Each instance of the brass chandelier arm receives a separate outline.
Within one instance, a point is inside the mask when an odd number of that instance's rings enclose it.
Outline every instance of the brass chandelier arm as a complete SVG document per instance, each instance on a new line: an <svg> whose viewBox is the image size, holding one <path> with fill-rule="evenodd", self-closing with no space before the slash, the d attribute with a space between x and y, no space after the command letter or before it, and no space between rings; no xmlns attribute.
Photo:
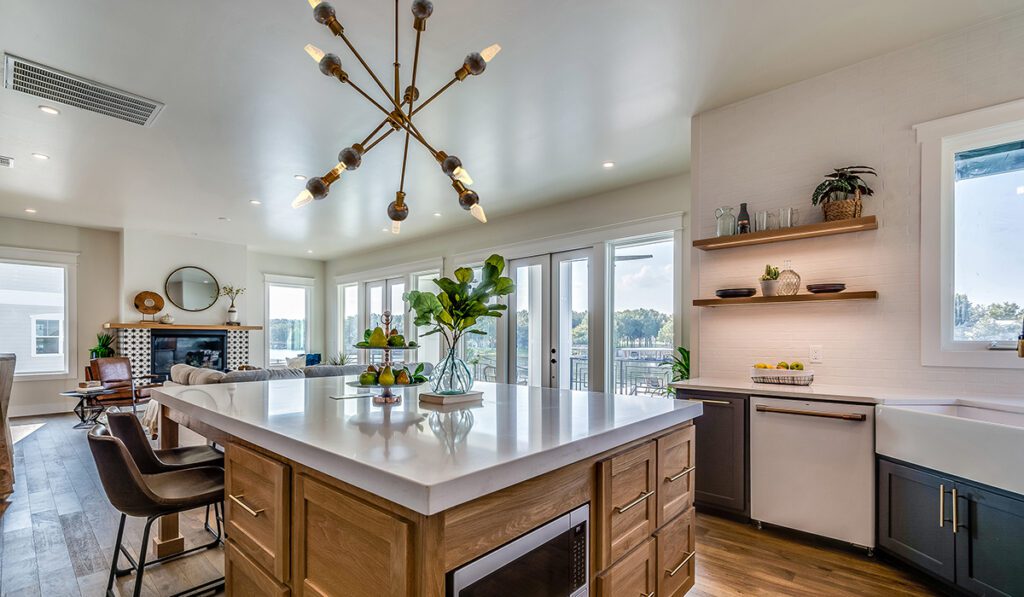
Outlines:
<svg viewBox="0 0 1024 597"><path fill-rule="evenodd" d="M420 51L421 30L417 29L416 33L412 75L408 100L409 109L407 118L411 127L412 124L412 117L416 91L415 85L417 76L419 55ZM404 144L402 165L399 191L403 193L407 165L410 133L409 129L406 129ZM397 0L396 1L396 57L397 55ZM396 97L398 89L398 76L396 67ZM432 151L431 153L436 156L436 152Z"/></svg>
<svg viewBox="0 0 1024 597"><path fill-rule="evenodd" d="M410 117L413 116L428 105L436 98L449 89L454 83L458 82L458 78L454 78L446 84L437 91L432 95L422 104L417 108L415 110L411 110Z"/></svg>
<svg viewBox="0 0 1024 597"><path fill-rule="evenodd" d="M337 34L344 42L366 71L371 77L384 94L397 108L398 104L385 87L369 65L365 61L346 36L343 31Z"/></svg>

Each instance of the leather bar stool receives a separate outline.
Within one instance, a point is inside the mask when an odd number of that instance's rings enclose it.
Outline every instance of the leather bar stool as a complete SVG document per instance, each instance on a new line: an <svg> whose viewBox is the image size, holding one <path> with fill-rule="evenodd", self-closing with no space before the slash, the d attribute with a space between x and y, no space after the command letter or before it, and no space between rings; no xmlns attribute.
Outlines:
<svg viewBox="0 0 1024 597"><path fill-rule="evenodd" d="M122 441L111 435L105 425L95 425L88 435L89 446L95 460L102 484L109 501L121 514L106 594L113 597L113 581L118 572L127 573L134 569L137 573L133 596L140 597L145 567L219 545L219 539L172 555L147 561L146 555L152 524L162 516L211 505L223 501L224 491L224 469L211 466L199 467L148 474L142 473ZM127 515L146 518L138 563L134 561L122 544ZM224 576L171 596L176 597L218 590L224 586ZM126 570L119 570L118 563L121 553L125 554L132 566Z"/></svg>
<svg viewBox="0 0 1024 597"><path fill-rule="evenodd" d="M109 432L123 443L142 474L154 474L207 466L224 467L224 454L211 446L192 446L158 450L154 450L139 419L134 413L127 412L111 413L107 412L107 416ZM223 504L214 504L216 530L209 526L209 505L207 508L204 525L205 529L220 540L222 532Z"/></svg>

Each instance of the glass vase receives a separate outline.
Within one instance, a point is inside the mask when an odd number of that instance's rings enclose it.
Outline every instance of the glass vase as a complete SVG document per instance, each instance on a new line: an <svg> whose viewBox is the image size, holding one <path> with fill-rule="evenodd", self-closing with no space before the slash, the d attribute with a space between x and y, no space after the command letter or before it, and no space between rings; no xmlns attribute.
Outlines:
<svg viewBox="0 0 1024 597"><path fill-rule="evenodd" d="M445 395L452 395L465 394L473 387L473 376L467 364L457 356L455 348L451 348L447 354L434 368L429 377L430 386L433 393Z"/></svg>
<svg viewBox="0 0 1024 597"><path fill-rule="evenodd" d="M790 260L786 260L784 264L784 269L779 273L777 293L782 296L789 296L796 295L799 291L801 282L801 278L792 268Z"/></svg>

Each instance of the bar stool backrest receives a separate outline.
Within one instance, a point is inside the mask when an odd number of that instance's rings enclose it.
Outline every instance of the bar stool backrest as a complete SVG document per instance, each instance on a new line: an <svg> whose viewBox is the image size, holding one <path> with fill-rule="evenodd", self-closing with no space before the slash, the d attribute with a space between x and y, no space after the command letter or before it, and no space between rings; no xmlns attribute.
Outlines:
<svg viewBox="0 0 1024 597"><path fill-rule="evenodd" d="M103 487L109 501L116 509L125 514L144 517L149 516L160 509L157 496L149 490L139 469L135 464L128 451L120 440L112 436L104 425L98 423L88 433L88 442L96 464Z"/></svg>
<svg viewBox="0 0 1024 597"><path fill-rule="evenodd" d="M164 472L165 468L155 453L138 418L134 413L128 412L108 413L107 416L109 432L116 438L121 441L142 474L153 474Z"/></svg>

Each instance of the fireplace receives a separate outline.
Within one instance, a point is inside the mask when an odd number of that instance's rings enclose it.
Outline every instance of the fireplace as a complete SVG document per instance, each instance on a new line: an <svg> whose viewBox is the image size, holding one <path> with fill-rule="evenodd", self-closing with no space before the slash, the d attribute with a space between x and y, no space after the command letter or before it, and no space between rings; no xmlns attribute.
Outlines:
<svg viewBox="0 0 1024 597"><path fill-rule="evenodd" d="M193 366L224 371L228 370L227 357L227 332L218 330L152 329L151 334L150 356L151 360L151 373L166 380L169 376L171 366L175 364L187 364Z"/></svg>

